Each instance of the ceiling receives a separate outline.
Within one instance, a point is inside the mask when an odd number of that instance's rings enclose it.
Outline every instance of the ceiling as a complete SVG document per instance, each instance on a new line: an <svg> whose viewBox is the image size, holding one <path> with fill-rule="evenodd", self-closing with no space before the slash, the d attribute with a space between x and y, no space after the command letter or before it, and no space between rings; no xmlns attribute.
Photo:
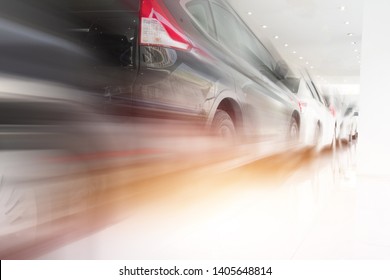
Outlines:
<svg viewBox="0 0 390 280"><path fill-rule="evenodd" d="M239 0L228 0L231 4L254 32L267 46L280 54L289 64L307 68L316 79L319 84L342 84L347 85L359 83L360 67L360 59L362 35L363 0Z"/></svg>

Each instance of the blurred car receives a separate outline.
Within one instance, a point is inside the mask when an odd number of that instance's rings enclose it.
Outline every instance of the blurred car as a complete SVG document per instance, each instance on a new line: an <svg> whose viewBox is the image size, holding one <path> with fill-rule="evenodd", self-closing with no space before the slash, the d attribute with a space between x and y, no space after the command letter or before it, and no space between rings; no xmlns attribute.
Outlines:
<svg viewBox="0 0 390 280"><path fill-rule="evenodd" d="M329 147L333 144L335 135L335 118L322 96L317 87L312 80L308 72L304 71L297 71L298 78L294 77L288 77L283 81L297 96L301 111L301 119L300 142L306 147L310 147L317 151L319 151L325 147Z"/></svg>
<svg viewBox="0 0 390 280"><path fill-rule="evenodd" d="M202 123L214 134L234 141L238 138L243 141L266 141L274 143L273 147L278 149L296 136L300 122L299 108L291 92L281 81L286 73L282 63L274 58L226 1L218 0L169 1L165 0L129 0L127 1L68 1L68 8L73 19L74 26L68 29L70 34L76 35L79 43L102 62L93 69L111 79L102 86L107 100L106 109L113 114L128 114L133 116L158 118L183 119Z"/></svg>
<svg viewBox="0 0 390 280"><path fill-rule="evenodd" d="M358 115L359 115L357 107L355 105L352 105L348 106L343 115L342 121L340 126L340 130L339 141L342 142L350 142L357 139L358 138L357 121Z"/></svg>
<svg viewBox="0 0 390 280"><path fill-rule="evenodd" d="M81 104L70 100L71 89L56 86L41 80L31 80L25 81L20 77L9 77L1 76L0 81L0 141L1 145L0 156L0 236L11 233L52 220L84 210L92 206L90 199L101 191L101 185L93 177L93 173L96 163L91 156L105 150L105 135L99 128L99 116Z"/></svg>
<svg viewBox="0 0 390 280"><path fill-rule="evenodd" d="M335 135L336 141L338 141L340 136L340 127L342 122L345 105L344 101L337 88L335 87L324 86L320 89L323 94L324 101L331 112L335 119Z"/></svg>
<svg viewBox="0 0 390 280"><path fill-rule="evenodd" d="M55 32L58 21L53 14L43 12L37 2L9 1L5 0L0 3L0 87L0 252L6 252L6 247L25 239L34 239L37 226L83 211L94 205L94 201L103 186L101 180L92 174L98 162L91 160L92 156L106 149L108 137L100 127L101 115L97 113L98 99L93 93L87 91L81 86L87 76L83 74L82 69L92 59L83 49L59 36Z"/></svg>

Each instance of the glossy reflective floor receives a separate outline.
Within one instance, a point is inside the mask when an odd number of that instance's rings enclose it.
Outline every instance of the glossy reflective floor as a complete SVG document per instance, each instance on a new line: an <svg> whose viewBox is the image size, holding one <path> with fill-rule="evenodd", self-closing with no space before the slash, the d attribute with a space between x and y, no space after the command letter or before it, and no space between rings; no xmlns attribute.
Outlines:
<svg viewBox="0 0 390 280"><path fill-rule="evenodd" d="M325 151L319 155L297 152L267 158L230 170L219 171L213 173L202 171L177 173L160 177L137 187L127 198L116 203L109 210L110 216L117 216L116 221L97 231L39 256L42 259L313 259L381 259L390 257L390 241L388 215L390 209L384 201L388 184L385 179L359 178L356 173L358 146L355 142L333 151Z"/></svg>

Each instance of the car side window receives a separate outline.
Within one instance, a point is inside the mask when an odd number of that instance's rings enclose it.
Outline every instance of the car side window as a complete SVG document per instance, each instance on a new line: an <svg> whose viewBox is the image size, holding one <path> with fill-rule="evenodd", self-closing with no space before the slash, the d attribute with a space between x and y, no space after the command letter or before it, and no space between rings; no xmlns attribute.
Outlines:
<svg viewBox="0 0 390 280"><path fill-rule="evenodd" d="M268 52L265 48L249 30L247 30L245 26L242 26L241 41L241 45L248 60L253 61L254 58L257 63L256 67L257 66L267 67L269 69L273 69L276 67L276 63L273 60Z"/></svg>
<svg viewBox="0 0 390 280"><path fill-rule="evenodd" d="M314 89L311 88L309 84L305 81L306 86L308 90L311 94L311 96L313 99L317 99L315 93L314 94Z"/></svg>
<svg viewBox="0 0 390 280"><path fill-rule="evenodd" d="M219 41L227 47L233 52L237 54L245 60L260 72L271 80L276 83L279 80L272 70L276 65L272 57L267 50L247 28L244 24L239 21L234 15L224 8L216 4L212 3L211 6L215 21L216 30Z"/></svg>
<svg viewBox="0 0 390 280"><path fill-rule="evenodd" d="M293 77L286 77L286 78L282 80L282 83L293 93L297 94L299 90L301 82L301 79Z"/></svg>
<svg viewBox="0 0 390 280"><path fill-rule="evenodd" d="M192 1L187 4L186 7L190 14L195 20L198 25L205 31L210 35L215 38L215 31L213 23L211 14L208 3L204 1Z"/></svg>
<svg viewBox="0 0 390 280"><path fill-rule="evenodd" d="M211 5L216 27L217 35L220 42L226 46L231 50L235 52L239 51L240 43L240 32L242 32L240 29L237 21L233 15L225 9L213 3Z"/></svg>

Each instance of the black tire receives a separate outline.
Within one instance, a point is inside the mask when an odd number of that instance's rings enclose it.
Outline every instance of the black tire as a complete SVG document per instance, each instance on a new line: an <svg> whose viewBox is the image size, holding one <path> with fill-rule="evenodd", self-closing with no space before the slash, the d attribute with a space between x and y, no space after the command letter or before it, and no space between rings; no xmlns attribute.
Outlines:
<svg viewBox="0 0 390 280"><path fill-rule="evenodd" d="M234 123L232 119L228 113L222 110L218 109L215 114L212 124L212 130L213 134L221 138L230 142L231 143L235 143L237 139L237 135Z"/></svg>
<svg viewBox="0 0 390 280"><path fill-rule="evenodd" d="M288 139L293 143L297 143L299 139L299 126L297 120L294 118L293 117L290 123Z"/></svg>

